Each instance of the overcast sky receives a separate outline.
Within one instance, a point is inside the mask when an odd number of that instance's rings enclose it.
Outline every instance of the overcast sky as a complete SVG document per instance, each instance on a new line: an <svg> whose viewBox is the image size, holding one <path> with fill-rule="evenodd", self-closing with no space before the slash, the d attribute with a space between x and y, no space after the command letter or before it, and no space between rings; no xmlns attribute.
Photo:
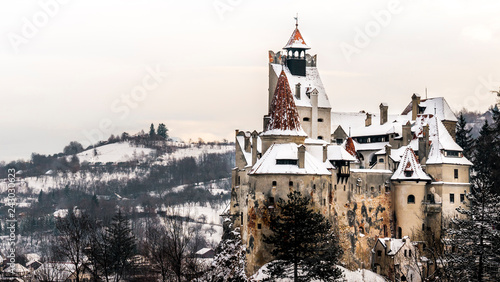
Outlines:
<svg viewBox="0 0 500 282"><path fill-rule="evenodd" d="M148 129L150 124L165 123L171 135L187 140L201 137L206 140L234 139L234 129L248 130L261 129L263 116L267 108L268 50L280 51L294 30L294 15L299 12L299 28L312 54L318 54L318 68L334 111L378 111L379 102L388 102L390 114L401 112L414 92L425 96L426 86L430 97L444 96L455 111L462 108L483 111L495 102L495 96L488 92L500 87L500 1L319 1L202 0L196 1L142 0L53 0L27 1L17 0L0 2L0 160L29 159L32 152L51 154L59 152L72 140L77 140L86 146L95 139L126 131L132 134Z"/></svg>

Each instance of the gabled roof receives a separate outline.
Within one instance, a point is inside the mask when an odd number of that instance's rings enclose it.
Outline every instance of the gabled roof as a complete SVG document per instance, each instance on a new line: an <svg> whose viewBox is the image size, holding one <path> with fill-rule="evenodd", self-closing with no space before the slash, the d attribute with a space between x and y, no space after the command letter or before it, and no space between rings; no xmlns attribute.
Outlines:
<svg viewBox="0 0 500 282"><path fill-rule="evenodd" d="M296 27L296 28L293 32L288 42L284 48L285 49L293 48L300 49L310 49L310 48L305 42L299 30L298 31L298 27Z"/></svg>
<svg viewBox="0 0 500 282"><path fill-rule="evenodd" d="M443 97L437 97L435 98L430 98L420 101L419 106L422 110L421 114L425 114L427 115L431 114L437 116L439 120L457 121L457 119L451 108ZM411 101L402 113L402 115L408 115L411 119L412 113L412 103Z"/></svg>
<svg viewBox="0 0 500 282"><path fill-rule="evenodd" d="M405 151L402 157L401 156L401 161L397 169L392 176L390 180L396 180L417 181L423 180L426 181L430 181L431 179L422 169L412 148L408 146ZM407 177L407 173L409 174Z"/></svg>
<svg viewBox="0 0 500 282"><path fill-rule="evenodd" d="M381 244L386 251L386 255L394 256L405 244L409 239L409 236L405 236L401 239L397 239L388 237L386 238L379 238L372 251L374 250L377 245L377 244ZM390 249L387 249L387 242L390 242Z"/></svg>
<svg viewBox="0 0 500 282"><path fill-rule="evenodd" d="M297 159L298 153L298 147L301 146L294 143L288 143L284 144L272 144L269 148L253 167L249 174L304 174L325 175L329 175L331 174L320 160L316 159L313 155L306 151L305 154L304 168L301 168L297 165L280 164L279 166L276 162L277 159Z"/></svg>
<svg viewBox="0 0 500 282"><path fill-rule="evenodd" d="M303 130L300 124L300 119L288 81L284 70L282 70L277 83L271 105L269 116L270 116L270 120L263 135L283 135L308 136Z"/></svg>

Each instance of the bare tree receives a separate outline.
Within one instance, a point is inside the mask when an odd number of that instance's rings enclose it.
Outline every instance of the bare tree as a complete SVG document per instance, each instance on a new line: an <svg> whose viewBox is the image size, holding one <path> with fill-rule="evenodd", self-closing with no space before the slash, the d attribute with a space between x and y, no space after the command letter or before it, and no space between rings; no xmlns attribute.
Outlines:
<svg viewBox="0 0 500 282"><path fill-rule="evenodd" d="M83 271L85 262L84 255L85 250L89 243L90 225L89 217L85 214L78 216L71 212L66 218L60 219L56 222L56 227L60 234L57 239L57 244L55 248L55 253L67 259L75 268L76 281L79 282L81 272Z"/></svg>

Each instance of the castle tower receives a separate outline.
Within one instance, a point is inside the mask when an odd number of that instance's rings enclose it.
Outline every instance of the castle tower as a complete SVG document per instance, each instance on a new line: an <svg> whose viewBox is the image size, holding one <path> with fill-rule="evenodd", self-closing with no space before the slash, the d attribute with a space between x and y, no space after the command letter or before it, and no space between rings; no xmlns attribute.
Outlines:
<svg viewBox="0 0 500 282"><path fill-rule="evenodd" d="M300 120L303 128L308 137L314 139L320 139L329 142L331 138L331 107L325 90L320 78L316 65L317 55L311 56L305 52L310 48L305 42L298 28L297 22L295 29L282 51L275 53L269 50L269 110L271 106L278 78L283 70L287 77L299 115Z"/></svg>
<svg viewBox="0 0 500 282"><path fill-rule="evenodd" d="M413 150L408 146L401 158L401 162L391 178L391 180L395 188L394 195L394 205L396 238L400 239L405 236L414 237L418 231L422 229L422 225L425 221L423 209L423 202L425 202L426 190L426 184L430 183L431 179L422 169Z"/></svg>

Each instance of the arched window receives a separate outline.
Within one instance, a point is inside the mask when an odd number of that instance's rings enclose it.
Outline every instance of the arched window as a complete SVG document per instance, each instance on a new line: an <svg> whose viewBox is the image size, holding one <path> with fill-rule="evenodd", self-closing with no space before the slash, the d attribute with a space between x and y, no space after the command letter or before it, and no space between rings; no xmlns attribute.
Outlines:
<svg viewBox="0 0 500 282"><path fill-rule="evenodd" d="M415 196L413 195L409 195L407 199L407 203L410 204L414 204L415 202Z"/></svg>
<svg viewBox="0 0 500 282"><path fill-rule="evenodd" d="M304 116L303 121L310 121L310 118L309 117L305 117Z"/></svg>
<svg viewBox="0 0 500 282"><path fill-rule="evenodd" d="M292 187L293 187L293 181L289 181L289 186Z"/></svg>
<svg viewBox="0 0 500 282"><path fill-rule="evenodd" d="M273 188L276 187L277 183L276 181L272 181L272 186Z"/></svg>

